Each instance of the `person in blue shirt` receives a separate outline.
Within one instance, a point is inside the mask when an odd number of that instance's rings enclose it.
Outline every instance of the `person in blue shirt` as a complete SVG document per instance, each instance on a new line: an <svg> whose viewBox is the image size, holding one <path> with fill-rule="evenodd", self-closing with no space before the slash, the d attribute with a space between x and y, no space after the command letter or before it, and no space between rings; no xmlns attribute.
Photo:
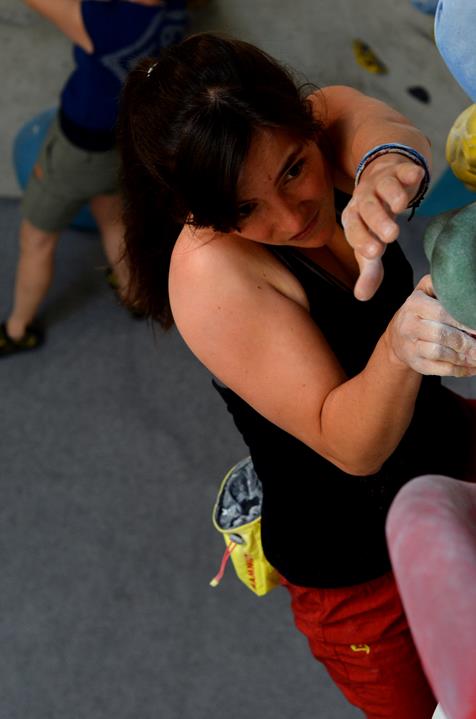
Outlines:
<svg viewBox="0 0 476 719"><path fill-rule="evenodd" d="M44 0L25 0L26 4L56 25L73 43L74 68L62 89L57 116L44 142L23 198L20 231L20 248L13 305L10 314L0 328L0 356L37 348L43 341L43 331L33 323L52 281L55 253L60 233L67 227L83 205L88 202L99 229L110 268L109 280L121 296L128 284L128 271L122 259L123 241L122 207L118 189L118 156L116 145L115 129L119 95L128 72L142 57L158 53L164 47L181 40L185 33L188 17L186 0Z"/></svg>

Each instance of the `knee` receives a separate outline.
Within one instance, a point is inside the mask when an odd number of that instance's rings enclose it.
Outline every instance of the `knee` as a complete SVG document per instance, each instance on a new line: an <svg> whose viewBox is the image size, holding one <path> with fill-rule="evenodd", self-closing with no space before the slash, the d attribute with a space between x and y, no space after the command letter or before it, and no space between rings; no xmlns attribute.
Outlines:
<svg viewBox="0 0 476 719"><path fill-rule="evenodd" d="M20 249L23 254L34 254L40 256L47 256L51 255L55 252L58 240L58 233L45 231L35 227L29 222L24 219L20 231Z"/></svg>

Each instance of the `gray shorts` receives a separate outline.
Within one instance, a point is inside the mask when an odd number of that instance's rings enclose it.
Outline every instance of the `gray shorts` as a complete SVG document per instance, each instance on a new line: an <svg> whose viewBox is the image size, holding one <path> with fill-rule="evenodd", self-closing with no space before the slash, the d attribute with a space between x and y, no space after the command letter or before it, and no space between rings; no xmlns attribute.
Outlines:
<svg viewBox="0 0 476 719"><path fill-rule="evenodd" d="M22 203L22 215L39 229L49 232L57 232L66 228L85 204L94 196L106 194L116 194L119 189L119 156L116 148L102 152L93 152L84 150L75 146L65 137L56 118L48 132L33 171L26 187Z"/></svg>

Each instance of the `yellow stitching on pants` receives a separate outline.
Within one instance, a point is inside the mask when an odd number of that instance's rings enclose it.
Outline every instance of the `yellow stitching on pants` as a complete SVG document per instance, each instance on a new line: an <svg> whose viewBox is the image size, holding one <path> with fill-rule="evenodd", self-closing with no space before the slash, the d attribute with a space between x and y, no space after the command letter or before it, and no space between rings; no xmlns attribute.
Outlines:
<svg viewBox="0 0 476 719"><path fill-rule="evenodd" d="M350 647L352 651L357 652L364 652L367 654L369 654L371 650L370 651L370 646L366 644L351 644Z"/></svg>

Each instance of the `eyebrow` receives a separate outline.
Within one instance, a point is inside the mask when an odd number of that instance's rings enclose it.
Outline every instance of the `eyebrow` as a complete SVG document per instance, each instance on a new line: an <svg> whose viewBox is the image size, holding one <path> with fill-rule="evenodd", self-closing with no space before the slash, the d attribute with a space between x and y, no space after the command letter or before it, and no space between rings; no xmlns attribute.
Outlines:
<svg viewBox="0 0 476 719"><path fill-rule="evenodd" d="M291 167L302 152L306 142L300 141L294 150L292 150L280 169L274 182L275 185L279 184L282 178ZM240 199L238 202L239 205L246 204L253 201L254 198L250 198L248 199Z"/></svg>

